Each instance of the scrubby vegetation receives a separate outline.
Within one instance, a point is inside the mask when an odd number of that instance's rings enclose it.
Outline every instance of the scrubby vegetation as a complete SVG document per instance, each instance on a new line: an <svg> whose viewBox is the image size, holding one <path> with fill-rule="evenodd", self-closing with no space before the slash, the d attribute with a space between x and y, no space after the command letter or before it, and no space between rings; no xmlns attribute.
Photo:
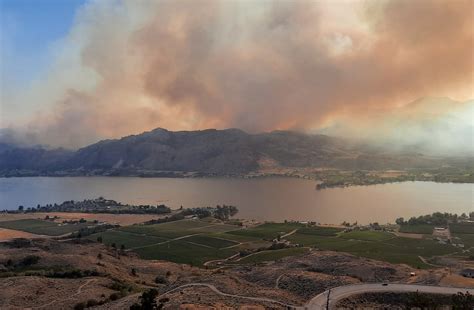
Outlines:
<svg viewBox="0 0 474 310"><path fill-rule="evenodd" d="M385 293L366 293L351 297L341 301L338 303L337 307L348 309L360 307L365 308L364 305L380 305L376 308L386 309L390 308L413 309L443 309L447 308L451 309L462 310L474 309L474 297L467 292L465 293L460 293L453 295L432 294L415 292L411 293L383 292Z"/></svg>
<svg viewBox="0 0 474 310"><path fill-rule="evenodd" d="M101 232L104 232L111 229L120 227L120 225L106 224L102 224L100 225L89 227L84 227L79 229L79 230L80 231L74 232L69 236L67 237L72 237L79 238L84 237Z"/></svg>
<svg viewBox="0 0 474 310"><path fill-rule="evenodd" d="M159 310L164 308L165 304L169 302L169 298L163 298L159 299L157 304L156 298L158 295L158 291L155 289L149 289L142 293L140 297L140 302L138 303L133 304L130 308L130 310L151 310L155 309Z"/></svg>
<svg viewBox="0 0 474 310"><path fill-rule="evenodd" d="M97 306L103 305L109 302L114 301L120 299L124 297L133 291L133 287L129 285L115 281L109 288L118 292L110 294L108 297L102 296L104 298L100 300L90 299L85 302L81 302L77 303L74 307L75 310L80 310Z"/></svg>

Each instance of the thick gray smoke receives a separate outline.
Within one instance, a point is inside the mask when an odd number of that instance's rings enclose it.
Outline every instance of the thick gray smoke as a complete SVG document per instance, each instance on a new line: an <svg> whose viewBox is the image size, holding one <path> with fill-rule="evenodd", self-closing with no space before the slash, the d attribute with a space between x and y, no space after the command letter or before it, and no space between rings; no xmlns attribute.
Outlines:
<svg viewBox="0 0 474 310"><path fill-rule="evenodd" d="M54 67L33 89L11 99L22 106L34 100L41 112L20 127L20 131L32 133L31 138L40 143L77 147L104 137L116 137L159 127L174 129L192 129L236 127L251 131L290 129L344 134L357 132L370 138L385 139L383 133L393 134L394 126L407 122L425 121L433 106L424 104L423 109L411 109L402 106L421 97L444 96L464 100L472 98L473 74L473 2L468 0L443 1L439 0L346 2L318 1L245 1L221 0L136 1L98 1L87 4L78 14L76 24L63 43ZM473 103L456 103L446 99L445 111L432 117L437 120L450 113L469 108ZM368 121L381 128L365 128ZM419 139L430 139L420 130ZM2 120L8 125L14 125L7 119ZM472 140L472 135L460 139Z"/></svg>

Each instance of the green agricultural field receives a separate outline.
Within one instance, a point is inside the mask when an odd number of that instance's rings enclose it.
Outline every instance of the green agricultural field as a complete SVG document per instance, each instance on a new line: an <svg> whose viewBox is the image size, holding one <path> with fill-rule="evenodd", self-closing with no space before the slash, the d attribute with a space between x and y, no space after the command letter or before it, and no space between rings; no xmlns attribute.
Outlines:
<svg viewBox="0 0 474 310"><path fill-rule="evenodd" d="M10 229L23 231L35 234L44 235L57 236L66 234L74 232L89 226L94 226L90 223L64 224L60 224L55 222L36 219L21 219L23 220L6 221L0 222L0 228Z"/></svg>
<svg viewBox="0 0 474 310"><path fill-rule="evenodd" d="M425 234L429 234L431 235L433 233L434 225L424 224L415 224L413 225L401 225L399 231L399 232L406 233Z"/></svg>
<svg viewBox="0 0 474 310"><path fill-rule="evenodd" d="M360 232L343 233L337 237L332 237L314 236L297 233L286 238L292 242L315 247L319 249L337 251L350 253L359 256L376 259L393 263L404 263L414 267L425 268L429 267L420 260L419 255L426 258L434 256L449 254L458 251L456 248L450 245L444 245L440 244L435 241L426 239L417 239L394 237L387 233L379 232L364 231Z"/></svg>
<svg viewBox="0 0 474 310"><path fill-rule="evenodd" d="M391 239L395 237L393 234L387 232L377 231L350 231L352 232L342 233L340 237L342 238L349 239L361 240L370 241L383 241Z"/></svg>
<svg viewBox="0 0 474 310"><path fill-rule="evenodd" d="M241 227L233 225L221 224L213 224L211 223L207 226L201 227L193 229L190 229L194 232L201 233L199 232L210 233L214 232L218 233L223 232L227 232L241 229Z"/></svg>
<svg viewBox="0 0 474 310"><path fill-rule="evenodd" d="M290 235L284 239L288 240L293 243L300 244L306 246L315 246L321 242L323 242L334 239L338 240L340 240L335 238L337 237L330 237L314 235L304 234L300 234L298 231L297 233Z"/></svg>
<svg viewBox="0 0 474 310"><path fill-rule="evenodd" d="M239 243L228 240L221 239L203 235L195 235L181 240L194 243L218 249L224 248L236 245Z"/></svg>
<svg viewBox="0 0 474 310"><path fill-rule="evenodd" d="M303 254L308 252L309 248L294 247L296 248L289 248L277 250L262 251L244 258L239 261L239 263L257 263L267 261L275 261L285 257L299 255Z"/></svg>
<svg viewBox="0 0 474 310"><path fill-rule="evenodd" d="M185 220L181 220L151 225L147 225L145 226L154 227L160 227L160 229L173 230L184 230L195 229L207 226L213 225L215 224L204 221L198 220L193 220L183 219Z"/></svg>
<svg viewBox="0 0 474 310"><path fill-rule="evenodd" d="M474 223L454 223L449 225L450 231L451 233L458 234L474 234Z"/></svg>
<svg viewBox="0 0 474 310"><path fill-rule="evenodd" d="M228 232L226 233L220 233L212 234L212 236L237 242L243 242L241 243L248 242L258 241L258 240L262 241L263 240L256 237L250 237L252 236L233 234L229 232Z"/></svg>
<svg viewBox="0 0 474 310"><path fill-rule="evenodd" d="M474 247L474 234L461 234L455 233L457 234L453 234L453 236L459 238L465 246L465 249L470 249L468 248ZM457 241L456 243L458 243Z"/></svg>
<svg viewBox="0 0 474 310"><path fill-rule="evenodd" d="M178 263L186 263L196 265L202 265L205 261L228 257L238 252L241 248L224 249L234 245L238 245L238 241L226 240L224 231L234 230L239 228L238 226L213 223L208 221L192 220L181 220L179 221L149 225L135 225L123 227L117 229L95 234L88 237L90 240L96 240L100 235L104 243L109 245L115 243L118 248L123 244L126 249L130 249L139 254L142 258L149 259L160 259L172 261ZM172 240L176 238L182 238L178 240Z"/></svg>
<svg viewBox="0 0 474 310"><path fill-rule="evenodd" d="M157 224L149 225L134 225L120 228L120 230L133 233L159 237L171 239L189 235L204 233L210 233L231 230L238 229L237 226L213 223L197 220L181 220L177 221Z"/></svg>
<svg viewBox="0 0 474 310"><path fill-rule="evenodd" d="M384 242L380 242L376 244L375 248L369 245L365 248L365 253L363 249L355 249L354 254L358 253L362 256L368 257L395 263L405 263L415 267L425 268L426 266L419 260L418 255L427 258L435 256L450 254L458 251L459 250L450 245L444 245L432 240L424 239L414 239L397 237Z"/></svg>
<svg viewBox="0 0 474 310"><path fill-rule="evenodd" d="M303 224L295 223L266 223L252 228L239 230L228 232L228 234L232 234L236 235L247 236L271 240L282 234L288 233L296 229L305 227Z"/></svg>
<svg viewBox="0 0 474 310"><path fill-rule="evenodd" d="M210 260L221 259L226 258L238 252L236 249L215 249L190 243L184 240L176 240L178 241L173 241L160 245L140 248L135 250L142 258L149 259L155 259L172 261L172 262L189 264L199 266Z"/></svg>
<svg viewBox="0 0 474 310"><path fill-rule="evenodd" d="M188 232L184 230L180 231L181 230L176 230L166 229L158 226L163 224L156 224L154 225L135 225L119 228L120 231L146 236L152 236L169 239L172 239L188 235Z"/></svg>
<svg viewBox="0 0 474 310"><path fill-rule="evenodd" d="M114 230L111 230L103 232L94 234L86 238L91 240L96 241L99 236L102 237L102 242L105 244L110 246L114 242L118 248L124 245L126 249L145 246L162 242L169 240L167 239L154 236L145 236L137 234L122 231Z"/></svg>
<svg viewBox="0 0 474 310"><path fill-rule="evenodd" d="M335 236L339 233L343 231L344 230L340 228L328 227L316 226L314 227L307 227L299 228L298 231L299 234L315 235L324 236Z"/></svg>
<svg viewBox="0 0 474 310"><path fill-rule="evenodd" d="M414 239L398 237L390 233L381 231L361 231L343 232L340 228L322 227L308 227L302 224L292 223L268 223L247 229L241 229L237 226L208 221L192 220L182 220L180 221L149 225L134 225L91 235L88 239L95 240L100 235L106 245L114 243L119 247L123 244L126 248L134 251L146 259L159 259L196 265L201 265L207 261L226 258L242 251L267 249L272 243L267 241L296 230L296 232L284 238L292 243L324 250L346 252L355 255L395 263L402 263L421 268L430 267L423 263L419 256L426 258L458 252L461 250L450 245L444 245L429 239ZM251 263L278 259L286 256L303 254L308 248L297 247L278 250L263 251L242 259L239 263ZM474 234L457 234L467 246L474 242Z"/></svg>

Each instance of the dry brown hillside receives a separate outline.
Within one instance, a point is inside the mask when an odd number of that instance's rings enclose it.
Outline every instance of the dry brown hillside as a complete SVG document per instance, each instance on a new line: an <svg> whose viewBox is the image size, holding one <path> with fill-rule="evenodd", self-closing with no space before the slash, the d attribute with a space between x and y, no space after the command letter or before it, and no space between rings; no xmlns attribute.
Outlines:
<svg viewBox="0 0 474 310"><path fill-rule="evenodd" d="M205 269L166 262L143 260L130 253L124 253L97 243L78 240L60 241L49 239L17 239L10 242L0 243L0 308L7 309L33 308L38 309L71 309L75 307L96 305L97 309L124 309L136 302L143 291L154 287L159 293L157 300L162 300L166 309L200 309L213 306L217 309L260 309L255 307L285 308L285 304L294 305L302 305L309 299L330 287L353 283L386 281L399 282L416 281L422 283L437 283L442 276L428 272L421 272L416 279L409 278L412 268L360 258L347 254L322 251L314 251L300 256L290 257L266 264L229 267L225 269Z"/></svg>

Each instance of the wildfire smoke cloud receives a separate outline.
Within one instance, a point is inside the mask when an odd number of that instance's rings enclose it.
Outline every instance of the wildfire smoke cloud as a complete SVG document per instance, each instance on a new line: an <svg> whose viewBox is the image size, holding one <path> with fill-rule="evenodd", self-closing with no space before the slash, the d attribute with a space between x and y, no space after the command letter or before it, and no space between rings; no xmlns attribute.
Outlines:
<svg viewBox="0 0 474 310"><path fill-rule="evenodd" d="M425 96L449 97L462 101L472 98L473 74L473 1L409 0L352 2L315 1L270 1L159 0L153 1L91 1L77 13L75 25L62 43L51 71L29 91L10 98L18 107L33 102L39 113L22 124L24 132L33 133L36 140L48 144L75 147L106 137L115 137L159 127L174 129L192 129L236 127L251 131L286 129L313 131L330 128L343 119L347 128L359 127L370 118L383 119L396 115L408 103ZM409 116L415 119L430 112L433 107L429 105ZM449 103L448 111L464 108L468 103ZM13 127L13 120L5 117L3 121Z"/></svg>

